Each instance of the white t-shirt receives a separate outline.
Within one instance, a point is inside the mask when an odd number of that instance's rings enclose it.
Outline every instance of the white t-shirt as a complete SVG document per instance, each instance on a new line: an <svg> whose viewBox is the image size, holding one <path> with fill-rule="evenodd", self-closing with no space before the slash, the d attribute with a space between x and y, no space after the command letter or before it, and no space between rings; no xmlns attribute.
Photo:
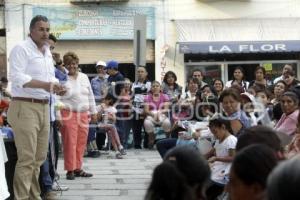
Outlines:
<svg viewBox="0 0 300 200"><path fill-rule="evenodd" d="M117 109L115 107L111 106L106 107L106 106L102 104L103 105L98 105L96 109L97 109L98 113L102 113L102 122L105 124L113 124L113 122L109 120L108 119L108 114L115 114L117 113Z"/></svg>
<svg viewBox="0 0 300 200"><path fill-rule="evenodd" d="M247 81L242 81L242 87L246 89L244 90L247 90L249 86L249 82ZM230 80L225 83L225 88L230 88L232 85L233 80Z"/></svg>
<svg viewBox="0 0 300 200"><path fill-rule="evenodd" d="M225 176L226 175L229 173L231 165L231 163L225 162L215 161L211 166L212 175L211 178L214 181L219 183L224 184L226 183ZM216 152L216 156L219 157L224 157L229 156L229 150L235 149L236 147L237 139L235 136L231 135L230 135L221 143L219 143L219 140L216 140L216 143L214 147Z"/></svg>

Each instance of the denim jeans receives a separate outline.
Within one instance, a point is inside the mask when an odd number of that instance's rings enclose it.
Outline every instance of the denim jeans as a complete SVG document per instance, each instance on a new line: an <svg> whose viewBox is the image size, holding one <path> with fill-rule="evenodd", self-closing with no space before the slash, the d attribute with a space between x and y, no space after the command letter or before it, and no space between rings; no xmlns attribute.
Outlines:
<svg viewBox="0 0 300 200"><path fill-rule="evenodd" d="M43 191L41 192L44 193L51 191L52 189L53 182L49 172L50 167L48 166L50 166L49 159L49 155L41 167L41 175L42 177L41 178Z"/></svg>

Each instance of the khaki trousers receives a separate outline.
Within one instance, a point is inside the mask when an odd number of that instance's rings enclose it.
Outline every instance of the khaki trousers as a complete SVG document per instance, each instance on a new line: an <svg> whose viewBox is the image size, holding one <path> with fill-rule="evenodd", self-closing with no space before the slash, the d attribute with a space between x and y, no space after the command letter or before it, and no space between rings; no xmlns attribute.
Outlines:
<svg viewBox="0 0 300 200"><path fill-rule="evenodd" d="M18 158L14 176L14 192L16 200L32 200L41 199L40 196L39 175L40 167L46 158L48 147L48 138L50 126L49 115L49 105L47 104L35 103L13 100L10 104L7 117L9 123L12 127L15 137L15 143L17 150L17 154Z"/></svg>

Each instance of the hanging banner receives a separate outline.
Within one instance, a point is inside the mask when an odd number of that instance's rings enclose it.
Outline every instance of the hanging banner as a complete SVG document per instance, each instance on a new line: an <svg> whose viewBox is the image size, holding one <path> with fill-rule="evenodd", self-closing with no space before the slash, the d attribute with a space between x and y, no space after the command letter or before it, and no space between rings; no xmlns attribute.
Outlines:
<svg viewBox="0 0 300 200"><path fill-rule="evenodd" d="M134 36L134 15L141 14L146 15L147 21L147 39L155 40L155 7L139 7L117 6L101 6L90 7L84 6L54 6L32 7L32 16L39 15L46 15L50 21L51 32L61 40L132 40Z"/></svg>

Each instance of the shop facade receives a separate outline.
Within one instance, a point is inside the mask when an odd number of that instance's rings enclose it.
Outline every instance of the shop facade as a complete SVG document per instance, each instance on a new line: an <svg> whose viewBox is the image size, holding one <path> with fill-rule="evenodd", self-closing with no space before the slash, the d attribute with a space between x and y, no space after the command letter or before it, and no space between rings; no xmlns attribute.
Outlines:
<svg viewBox="0 0 300 200"><path fill-rule="evenodd" d="M257 66L263 66L266 70L266 77L267 81L272 82L277 77L281 75L283 66L286 64L292 65L298 77L300 77L300 72L299 68L300 60L300 41L297 40L293 41L250 41L228 42L185 42L179 43L179 52L184 55L185 71L186 77L190 76L192 70L199 69L204 73L206 82L211 83L214 78L220 78L225 81L232 79L234 69L237 67L242 67L245 72L245 80L250 81L255 79L254 73Z"/></svg>
<svg viewBox="0 0 300 200"><path fill-rule="evenodd" d="M168 33L167 43L169 46L167 53L167 66L166 71L171 70L176 72L179 84L184 85L188 77L195 68L199 69L203 71L207 82L211 82L213 78L220 78L225 82L231 79L235 67L240 66L246 70L246 80L254 80L254 69L259 65L265 67L267 74L267 78L271 80L280 75L285 64L291 64L296 71L298 79L300 78L299 70L300 52L299 42L300 40L300 0L292 1L277 0L276 2L255 0L251 1L222 1L186 0L184 4L179 0L169 1L169 11L168 9L169 22L167 28Z"/></svg>

